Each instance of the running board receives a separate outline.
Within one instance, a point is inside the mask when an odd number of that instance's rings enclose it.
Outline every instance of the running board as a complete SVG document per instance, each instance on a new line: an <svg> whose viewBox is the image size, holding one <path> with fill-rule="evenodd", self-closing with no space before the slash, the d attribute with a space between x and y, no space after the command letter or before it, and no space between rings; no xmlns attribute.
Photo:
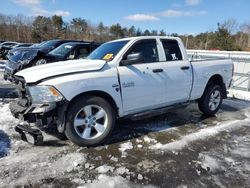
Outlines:
<svg viewBox="0 0 250 188"><path fill-rule="evenodd" d="M39 129L33 128L27 123L25 124L19 124L15 127L15 131L19 133L21 137L22 140L30 143L37 146L40 145L42 145L43 141L43 137L42 133Z"/></svg>
<svg viewBox="0 0 250 188"><path fill-rule="evenodd" d="M188 103L183 103L169 106L161 108L154 109L152 110L148 110L140 113L132 114L125 116L124 118L132 119L135 120L140 119L147 118L159 115L164 114L168 112L176 110L181 108L185 108L186 106L190 104L190 102Z"/></svg>

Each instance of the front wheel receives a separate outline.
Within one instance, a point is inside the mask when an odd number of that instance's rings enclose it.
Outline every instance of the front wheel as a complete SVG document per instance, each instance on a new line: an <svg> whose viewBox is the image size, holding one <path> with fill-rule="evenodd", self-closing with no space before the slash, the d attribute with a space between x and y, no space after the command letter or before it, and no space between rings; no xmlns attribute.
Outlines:
<svg viewBox="0 0 250 188"><path fill-rule="evenodd" d="M93 96L86 96L80 98L73 102L73 104L69 107L66 120L66 126L65 133L68 139L74 143L80 146L94 146L99 145L106 141L106 140L110 135L114 127L115 123L115 114L113 109L111 105L107 101L102 98Z"/></svg>
<svg viewBox="0 0 250 188"><path fill-rule="evenodd" d="M198 104L199 108L204 114L209 115L214 115L220 108L222 101L222 96L223 94L221 86L217 85L209 85L205 90L203 96L199 99Z"/></svg>

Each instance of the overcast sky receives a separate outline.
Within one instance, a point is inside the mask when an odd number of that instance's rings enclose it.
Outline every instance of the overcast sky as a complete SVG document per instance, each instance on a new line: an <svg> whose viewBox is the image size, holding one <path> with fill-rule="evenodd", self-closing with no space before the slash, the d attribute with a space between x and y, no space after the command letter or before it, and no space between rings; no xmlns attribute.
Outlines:
<svg viewBox="0 0 250 188"><path fill-rule="evenodd" d="M152 30L154 29L159 30L163 29L168 33L191 34L195 34L216 29L218 22L222 22L229 19L236 19L239 23L250 22L250 0L2 0L0 6L0 13L14 15L16 15L20 13L27 16L35 16L39 15L48 16L55 14L63 16L64 20L67 21L74 17L82 17L96 24L102 20L105 25L109 25L119 23L124 26L129 26L134 25L144 30L147 29Z"/></svg>

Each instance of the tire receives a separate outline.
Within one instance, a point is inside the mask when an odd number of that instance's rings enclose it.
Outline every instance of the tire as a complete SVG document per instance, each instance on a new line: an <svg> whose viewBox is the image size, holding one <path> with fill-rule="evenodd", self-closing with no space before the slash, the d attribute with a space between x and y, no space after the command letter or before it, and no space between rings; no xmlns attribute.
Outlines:
<svg viewBox="0 0 250 188"><path fill-rule="evenodd" d="M34 58L36 59L32 60L31 64L30 62L31 66L38 66L43 64L47 64L47 63L46 59L40 58Z"/></svg>
<svg viewBox="0 0 250 188"><path fill-rule="evenodd" d="M100 145L106 141L109 137L113 130L115 125L115 115L114 110L108 102L102 98L93 96L87 96L79 98L70 105L67 112L65 132L66 137L70 140L75 144L79 146L95 146Z"/></svg>
<svg viewBox="0 0 250 188"><path fill-rule="evenodd" d="M198 102L198 106L200 110L201 111L206 115L212 116L213 115L220 109L222 101L223 92L221 86L217 85L209 85L205 90L203 95L202 96L199 100Z"/></svg>
<svg viewBox="0 0 250 188"><path fill-rule="evenodd" d="M44 59L38 59L35 64L35 66L45 64L48 62Z"/></svg>

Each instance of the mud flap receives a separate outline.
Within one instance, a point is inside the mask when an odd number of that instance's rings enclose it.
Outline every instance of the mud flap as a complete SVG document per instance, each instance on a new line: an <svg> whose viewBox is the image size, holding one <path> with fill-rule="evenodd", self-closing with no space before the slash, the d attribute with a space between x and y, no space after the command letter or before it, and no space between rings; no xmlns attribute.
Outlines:
<svg viewBox="0 0 250 188"><path fill-rule="evenodd" d="M25 124L19 124L15 127L15 131L19 133L20 135L22 140L30 143L34 145L38 146L43 144L43 137L42 133L39 129L33 128L28 124L27 123Z"/></svg>

